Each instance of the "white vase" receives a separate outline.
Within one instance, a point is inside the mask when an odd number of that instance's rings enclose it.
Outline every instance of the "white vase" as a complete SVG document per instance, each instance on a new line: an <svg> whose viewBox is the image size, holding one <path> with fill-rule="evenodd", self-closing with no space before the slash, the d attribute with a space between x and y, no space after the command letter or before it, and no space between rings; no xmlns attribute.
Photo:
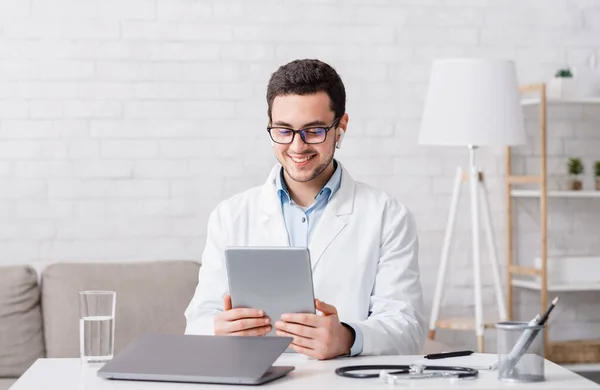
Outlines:
<svg viewBox="0 0 600 390"><path fill-rule="evenodd" d="M576 78L577 82L577 96L582 98L589 97L596 97L600 96L600 70L593 68L579 68Z"/></svg>
<svg viewBox="0 0 600 390"><path fill-rule="evenodd" d="M547 88L546 93L547 97L555 99L564 99L576 97L577 93L577 85L576 81L572 78L553 77L547 84Z"/></svg>

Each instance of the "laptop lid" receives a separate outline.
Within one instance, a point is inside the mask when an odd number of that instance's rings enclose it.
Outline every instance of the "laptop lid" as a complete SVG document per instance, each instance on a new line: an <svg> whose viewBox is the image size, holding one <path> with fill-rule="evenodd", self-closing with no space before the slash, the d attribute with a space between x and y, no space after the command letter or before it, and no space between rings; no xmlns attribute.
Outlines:
<svg viewBox="0 0 600 390"><path fill-rule="evenodd" d="M105 378L122 379L166 381L212 383L259 383L272 364L285 350L293 339L288 337L254 337L146 334L134 340L98 371L98 375Z"/></svg>

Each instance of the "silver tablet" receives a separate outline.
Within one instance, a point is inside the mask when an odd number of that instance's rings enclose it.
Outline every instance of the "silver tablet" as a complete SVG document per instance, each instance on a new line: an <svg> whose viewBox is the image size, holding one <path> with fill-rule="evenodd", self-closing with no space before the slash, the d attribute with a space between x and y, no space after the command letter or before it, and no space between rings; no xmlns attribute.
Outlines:
<svg viewBox="0 0 600 390"><path fill-rule="evenodd" d="M243 307L248 308L262 309L271 320L272 330L268 335L274 337L276 330L274 324L285 313L315 313L314 294L309 250L305 247L227 247L225 251L229 288L233 308Z"/></svg>

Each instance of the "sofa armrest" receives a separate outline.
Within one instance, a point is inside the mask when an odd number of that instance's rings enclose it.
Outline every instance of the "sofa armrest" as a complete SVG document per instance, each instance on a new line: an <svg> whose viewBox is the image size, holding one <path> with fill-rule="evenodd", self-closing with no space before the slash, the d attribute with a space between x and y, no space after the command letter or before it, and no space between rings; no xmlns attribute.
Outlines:
<svg viewBox="0 0 600 390"><path fill-rule="evenodd" d="M0 268L0 377L19 377L35 360L44 356L44 350L40 304L40 295L36 271L31 266L6 266Z"/></svg>

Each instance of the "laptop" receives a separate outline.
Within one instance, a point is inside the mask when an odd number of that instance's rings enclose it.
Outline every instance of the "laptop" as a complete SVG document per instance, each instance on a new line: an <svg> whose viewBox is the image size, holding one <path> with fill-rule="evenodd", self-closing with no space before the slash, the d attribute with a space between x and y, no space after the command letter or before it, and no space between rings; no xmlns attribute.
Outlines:
<svg viewBox="0 0 600 390"><path fill-rule="evenodd" d="M269 382L282 377L295 368L292 366L271 366L286 349L293 339L289 337L259 337L152 334L144 334L130 343L97 372L98 376L110 379L177 382L257 385Z"/></svg>

